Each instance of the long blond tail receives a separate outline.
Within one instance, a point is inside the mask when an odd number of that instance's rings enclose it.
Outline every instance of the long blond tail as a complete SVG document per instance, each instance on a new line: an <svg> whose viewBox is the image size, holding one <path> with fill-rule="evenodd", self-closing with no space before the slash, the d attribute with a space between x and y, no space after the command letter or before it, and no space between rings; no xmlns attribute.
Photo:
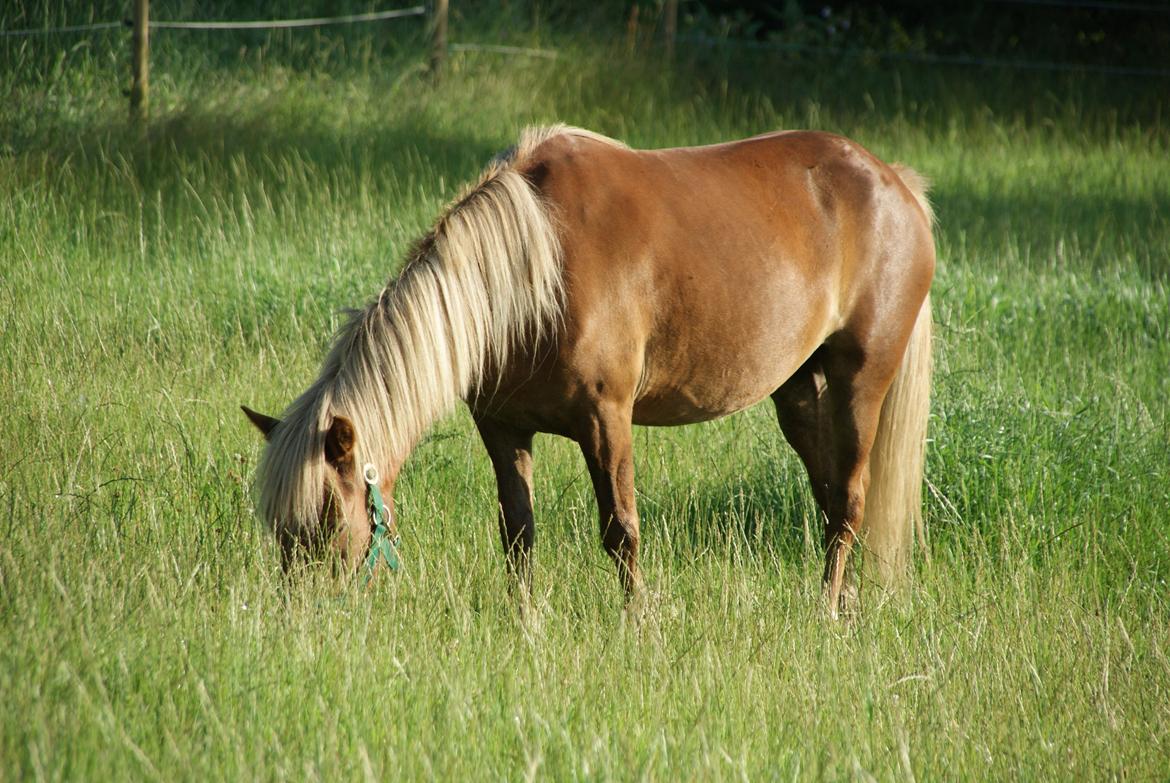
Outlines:
<svg viewBox="0 0 1170 783"><path fill-rule="evenodd" d="M866 571L888 586L894 586L904 578L909 563L912 540L916 533L921 544L925 545L922 505L927 424L929 413L932 366L931 344L932 322L929 294L922 305L900 367L883 404L878 429L870 458L870 478L864 517Z"/></svg>

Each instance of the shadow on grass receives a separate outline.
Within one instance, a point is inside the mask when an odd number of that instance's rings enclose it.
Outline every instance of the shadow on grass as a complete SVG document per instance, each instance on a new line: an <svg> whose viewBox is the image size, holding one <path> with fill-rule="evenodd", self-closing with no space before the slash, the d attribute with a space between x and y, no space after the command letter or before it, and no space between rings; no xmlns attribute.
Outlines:
<svg viewBox="0 0 1170 783"><path fill-rule="evenodd" d="M172 156L194 160L208 160L229 166L232 160L241 156L266 160L281 159L310 162L317 171L328 173L342 172L347 176L390 174L417 166L420 158L444 177L469 178L501 149L501 145L471 134L440 131L422 117L388 116L383 124L364 119L349 125L303 120L290 114L267 116L262 111L242 116L227 110L177 113L153 125L149 130L150 161L168 165Z"/></svg>
<svg viewBox="0 0 1170 783"><path fill-rule="evenodd" d="M819 552L822 533L822 522L808 487L807 475L795 460L780 462L773 459L762 459L737 475L697 479L685 489L677 484L665 492L639 493L639 505L643 534L656 547L663 547L677 557L687 559L711 550L729 553L733 558L768 555L794 565L803 562L811 548Z"/></svg>
<svg viewBox="0 0 1170 783"><path fill-rule="evenodd" d="M136 201L145 194L160 193L164 199L190 194L192 187L203 189L202 197L266 188L271 195L290 185L364 183L378 190L406 177L412 184L424 177L442 183L445 190L473 178L492 156L512 142L454 129L451 123L422 111L395 110L390 104L382 117L369 92L361 95L362 106L352 113L344 98L317 86L293 85L287 92L275 91L258 98L244 93L208 100L196 97L186 105L155 117L142 128L134 128L119 118L81 124L60 121L43 127L9 127L9 147L40 170L62 173L86 188L97 182L111 182L114 195L125 193ZM126 192L127 178L133 190Z"/></svg>
<svg viewBox="0 0 1170 783"><path fill-rule="evenodd" d="M1117 189L1112 192L1072 193L1069 187L1091 189L1096 183L1089 179L1068 183L1066 171L1053 171L1045 187L1014 186L1010 192L981 193L974 189L940 185L931 193L938 217L937 238L961 257L973 251L985 267L988 259L1001 265L1000 271L1088 271L1121 266L1155 279L1165 278L1170 271L1164 254L1157 250L1170 243L1170 222L1164 217L1170 210L1170 200L1166 194Z"/></svg>

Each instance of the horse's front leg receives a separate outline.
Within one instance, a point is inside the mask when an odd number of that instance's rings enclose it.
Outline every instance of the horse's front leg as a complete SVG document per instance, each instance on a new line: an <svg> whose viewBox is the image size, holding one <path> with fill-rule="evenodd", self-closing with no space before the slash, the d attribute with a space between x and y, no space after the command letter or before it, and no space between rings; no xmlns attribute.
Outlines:
<svg viewBox="0 0 1170 783"><path fill-rule="evenodd" d="M532 475L532 450L533 432L516 429L492 420L477 418L476 423L491 460L497 480L499 515L498 524L509 573L514 579L522 603L529 597L531 589L530 577L531 555L534 539Z"/></svg>
<svg viewBox="0 0 1170 783"><path fill-rule="evenodd" d="M641 598L644 589L637 560L639 547L639 519L635 503L632 437L632 411L626 406L602 402L591 414L584 423L578 438L593 484L598 504L602 545L615 563L629 604Z"/></svg>

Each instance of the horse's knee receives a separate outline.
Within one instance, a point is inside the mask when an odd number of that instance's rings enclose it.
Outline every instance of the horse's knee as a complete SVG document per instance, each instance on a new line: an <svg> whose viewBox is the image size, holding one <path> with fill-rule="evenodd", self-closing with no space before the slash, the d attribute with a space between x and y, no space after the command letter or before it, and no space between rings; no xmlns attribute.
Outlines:
<svg viewBox="0 0 1170 783"><path fill-rule="evenodd" d="M505 552L524 551L531 549L534 542L534 525L530 515L523 515L509 516L502 512L498 520L498 529L501 541Z"/></svg>
<svg viewBox="0 0 1170 783"><path fill-rule="evenodd" d="M638 563L638 555L640 540L637 516L623 520L614 517L607 523L603 523L601 535L603 545L607 553L615 564L628 599L636 595L641 589L642 580Z"/></svg>
<svg viewBox="0 0 1170 783"><path fill-rule="evenodd" d="M610 519L602 523L601 534L602 545L611 557L624 560L630 557L636 557L639 548L640 538L637 519L623 520L613 516Z"/></svg>

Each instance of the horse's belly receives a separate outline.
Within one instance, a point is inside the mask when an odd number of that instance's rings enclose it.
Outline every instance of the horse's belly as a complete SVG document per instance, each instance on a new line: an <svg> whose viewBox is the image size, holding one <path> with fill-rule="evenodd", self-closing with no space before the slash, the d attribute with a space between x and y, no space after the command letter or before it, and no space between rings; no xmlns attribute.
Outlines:
<svg viewBox="0 0 1170 783"><path fill-rule="evenodd" d="M755 274L754 285L744 286L737 297L731 297L714 307L703 307L698 298L680 298L686 305L666 319L647 337L642 374L634 405L634 423L650 425L676 425L710 420L747 408L772 394L797 371L833 328L831 296L786 296L797 287L784 275ZM751 278L746 272L739 279Z"/></svg>
<svg viewBox="0 0 1170 783"><path fill-rule="evenodd" d="M635 424L651 426L674 426L712 420L747 408L770 394L779 384L774 385L764 384L751 387L744 385L705 386L701 388L686 387L658 390L651 394L641 397L634 405L633 420Z"/></svg>
<svg viewBox="0 0 1170 783"><path fill-rule="evenodd" d="M646 425L667 426L707 421L742 410L766 398L782 385L803 363L819 341L774 332L749 343L718 342L702 347L692 345L683 351L647 352L643 382L634 404L634 423Z"/></svg>

